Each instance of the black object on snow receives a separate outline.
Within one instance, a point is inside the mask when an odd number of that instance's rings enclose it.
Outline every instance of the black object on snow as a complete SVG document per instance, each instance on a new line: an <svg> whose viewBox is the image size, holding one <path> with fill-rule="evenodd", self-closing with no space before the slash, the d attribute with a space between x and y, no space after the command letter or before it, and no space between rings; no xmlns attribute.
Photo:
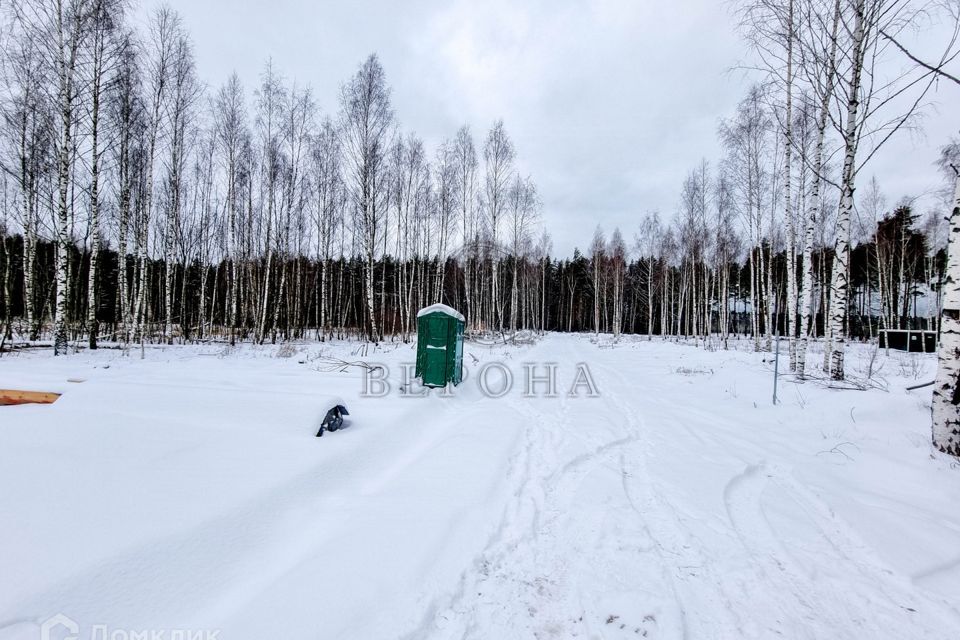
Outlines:
<svg viewBox="0 0 960 640"><path fill-rule="evenodd" d="M349 415L347 408L342 405L334 405L326 414L315 437L322 437L325 430L334 431L338 430L343 425L343 415Z"/></svg>

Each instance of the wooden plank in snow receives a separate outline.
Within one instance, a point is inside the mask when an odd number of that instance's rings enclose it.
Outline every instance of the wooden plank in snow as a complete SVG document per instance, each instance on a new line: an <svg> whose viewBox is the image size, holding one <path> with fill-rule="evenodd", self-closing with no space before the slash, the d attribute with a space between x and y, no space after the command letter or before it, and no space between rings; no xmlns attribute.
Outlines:
<svg viewBox="0 0 960 640"><path fill-rule="evenodd" d="M37 391L4 389L0 389L0 405L15 405L33 403L46 404L50 404L54 402L60 397L59 393Z"/></svg>

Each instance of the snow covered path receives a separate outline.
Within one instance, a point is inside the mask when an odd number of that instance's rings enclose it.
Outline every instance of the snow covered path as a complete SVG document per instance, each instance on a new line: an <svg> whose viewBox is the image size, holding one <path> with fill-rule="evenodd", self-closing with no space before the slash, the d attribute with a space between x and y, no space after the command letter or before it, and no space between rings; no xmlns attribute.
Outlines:
<svg viewBox="0 0 960 640"><path fill-rule="evenodd" d="M919 519L911 524L881 519L864 522L925 535L912 527L939 526L951 581L941 594L923 594L909 577L896 573L818 494L838 491L812 467L849 463L844 454L828 453L825 464L818 454L826 450L824 428L838 428L824 419L830 408L797 412L758 408L771 387L762 369L712 383L715 373L702 366L714 356L670 345L636 345L635 358L626 358L620 349L599 350L589 358L603 399L588 405L577 401L533 400L536 436L528 440L528 454L541 474L517 500L523 513L509 522L510 532L488 547L462 596L450 605L450 628L441 637L649 637L678 638L791 637L952 638L960 629L956 564L960 531L955 514L949 522L909 504L895 504ZM556 357L557 344L545 343L542 356L572 363L585 358L567 342L565 356ZM853 495L831 497L884 502L879 487L861 486ZM896 531L887 531L898 557L923 540L898 539ZM950 491L935 491L945 514L949 513ZM756 361L754 355L724 354L725 360ZM733 388L739 384L751 389L743 399ZM875 425L891 432L903 424ZM749 413L729 412L730 403ZM947 487L958 487L954 472ZM915 480L904 470L903 481Z"/></svg>
<svg viewBox="0 0 960 640"><path fill-rule="evenodd" d="M467 346L465 360L474 375L451 397L402 398L399 364L413 359L409 345L372 353L365 359L390 365L392 394L362 399L358 369L325 372L317 353L357 360L356 345L304 346L293 358L273 358L278 349L174 348L150 351L144 361L107 351L55 360L39 353L0 359L0 386L29 386L66 392L54 406L0 407L0 526L0 640L36 637L40 623L59 612L78 622L84 638L96 624L119 630L219 629L222 640L265 638L956 638L960 632L960 469L929 451L929 392L906 394L902 388L931 373L932 360L903 354L878 357L890 389L853 392L783 382L781 406L770 406L770 367L761 354L708 351L667 343L555 335L524 348ZM349 429L317 439L311 437L326 402L316 392L345 399L353 415ZM480 365L503 361L514 373L514 389L499 400L482 395L474 380ZM523 397L524 364L557 363L558 397ZM587 364L601 395L567 395L580 362Z"/></svg>

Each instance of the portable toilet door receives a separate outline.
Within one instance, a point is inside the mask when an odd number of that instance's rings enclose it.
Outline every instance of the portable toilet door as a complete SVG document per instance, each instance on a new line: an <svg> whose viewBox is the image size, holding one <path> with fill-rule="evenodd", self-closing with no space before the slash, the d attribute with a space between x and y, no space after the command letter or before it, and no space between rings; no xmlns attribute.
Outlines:
<svg viewBox="0 0 960 640"><path fill-rule="evenodd" d="M443 304L435 304L418 311L418 339L416 373L426 387L442 387L452 382L456 386L462 379L462 345L464 325L464 318L460 313Z"/></svg>

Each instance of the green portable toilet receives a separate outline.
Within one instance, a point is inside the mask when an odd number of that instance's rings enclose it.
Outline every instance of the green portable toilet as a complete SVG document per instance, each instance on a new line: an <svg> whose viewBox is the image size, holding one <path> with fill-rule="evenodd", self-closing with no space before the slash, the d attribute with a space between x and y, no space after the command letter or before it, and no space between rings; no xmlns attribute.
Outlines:
<svg viewBox="0 0 960 640"><path fill-rule="evenodd" d="M420 378L424 386L433 387L443 387L450 383L457 385L461 382L462 375L463 338L465 323L463 315L445 304L434 304L420 310L417 315L418 338L416 368L416 376Z"/></svg>

